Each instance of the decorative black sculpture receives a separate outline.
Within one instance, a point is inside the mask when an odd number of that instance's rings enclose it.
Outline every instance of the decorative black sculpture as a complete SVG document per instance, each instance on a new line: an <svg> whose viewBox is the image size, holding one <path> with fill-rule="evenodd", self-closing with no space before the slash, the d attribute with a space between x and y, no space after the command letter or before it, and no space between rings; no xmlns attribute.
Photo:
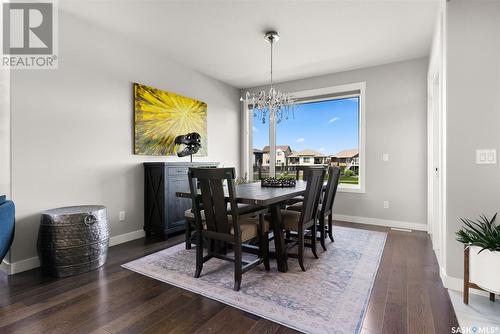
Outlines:
<svg viewBox="0 0 500 334"><path fill-rule="evenodd" d="M190 154L190 159L192 163L192 155L198 152L201 147L201 138L200 134L196 132L192 132L185 135L181 135L176 137L174 143L177 145L184 145L184 147L181 146L177 152L178 157L184 157Z"/></svg>

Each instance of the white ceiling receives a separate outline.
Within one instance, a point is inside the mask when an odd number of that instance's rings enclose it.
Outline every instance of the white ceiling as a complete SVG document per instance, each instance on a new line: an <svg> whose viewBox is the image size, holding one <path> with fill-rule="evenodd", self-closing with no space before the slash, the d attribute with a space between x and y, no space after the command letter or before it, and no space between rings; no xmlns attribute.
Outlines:
<svg viewBox="0 0 500 334"><path fill-rule="evenodd" d="M269 46L262 36L266 30L276 29L281 37L275 48L275 81L279 82L410 59L428 55L438 6L438 0L395 0L271 1L217 1L213 0L183 1L136 1L60 1L60 8L92 23L120 34L125 34L127 38L147 45L168 57L238 88L247 88L267 83L269 79Z"/></svg>

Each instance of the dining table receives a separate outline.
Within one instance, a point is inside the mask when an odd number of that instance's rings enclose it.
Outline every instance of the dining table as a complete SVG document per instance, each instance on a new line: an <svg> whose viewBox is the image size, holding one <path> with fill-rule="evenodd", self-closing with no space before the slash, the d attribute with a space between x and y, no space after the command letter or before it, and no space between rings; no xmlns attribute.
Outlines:
<svg viewBox="0 0 500 334"><path fill-rule="evenodd" d="M288 271L285 239L283 231L284 229L281 219L281 208L291 199L298 196L304 195L306 188L306 182L299 179L294 187L263 187L260 182L247 183L235 185L236 197L237 202L250 205L269 208L271 219L270 224L273 231L275 247L275 252L278 270L282 272ZM187 198L191 198L191 193L187 191L176 192L176 197ZM228 195L226 190L226 199L228 199Z"/></svg>

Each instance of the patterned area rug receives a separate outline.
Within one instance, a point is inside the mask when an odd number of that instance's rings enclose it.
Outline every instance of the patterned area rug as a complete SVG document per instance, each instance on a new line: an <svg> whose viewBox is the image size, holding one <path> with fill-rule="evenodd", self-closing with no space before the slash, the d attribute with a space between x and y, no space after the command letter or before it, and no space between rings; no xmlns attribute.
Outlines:
<svg viewBox="0 0 500 334"><path fill-rule="evenodd" d="M335 243L327 243L328 250L324 253L318 243L319 259L314 259L310 249L306 249L305 272L301 271L297 259L288 258L288 273L277 272L275 261L271 260L271 271L267 273L261 265L244 274L240 291L233 291L233 264L219 259L212 259L205 263L201 277L197 279L193 278L195 266L195 250L186 250L183 243L122 265L123 267L150 277L202 295L305 333L359 333L386 240L386 233L334 226Z"/></svg>

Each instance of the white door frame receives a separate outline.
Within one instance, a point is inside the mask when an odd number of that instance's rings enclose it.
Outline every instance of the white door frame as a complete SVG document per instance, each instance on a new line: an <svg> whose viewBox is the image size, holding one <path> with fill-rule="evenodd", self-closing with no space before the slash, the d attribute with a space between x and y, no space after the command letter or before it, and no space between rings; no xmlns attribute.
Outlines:
<svg viewBox="0 0 500 334"><path fill-rule="evenodd" d="M438 16L436 33L434 37L433 48L431 55L427 80L428 88L428 98L427 127L428 144L427 149L428 161L427 182L428 204L428 233L431 234L431 238L434 250L441 269L440 276L446 278L446 240L447 236L446 219L446 94L446 52L445 43L446 39L445 22L446 18L443 10ZM434 157L435 149L438 150L437 158Z"/></svg>
<svg viewBox="0 0 500 334"><path fill-rule="evenodd" d="M442 160L443 152L442 146L443 142L442 134L442 130L441 87L441 79L439 70L435 70L429 77L428 82L428 233L430 234L434 250L439 263L442 264L443 242L443 195L442 168L443 164ZM437 156L435 151L437 150Z"/></svg>

